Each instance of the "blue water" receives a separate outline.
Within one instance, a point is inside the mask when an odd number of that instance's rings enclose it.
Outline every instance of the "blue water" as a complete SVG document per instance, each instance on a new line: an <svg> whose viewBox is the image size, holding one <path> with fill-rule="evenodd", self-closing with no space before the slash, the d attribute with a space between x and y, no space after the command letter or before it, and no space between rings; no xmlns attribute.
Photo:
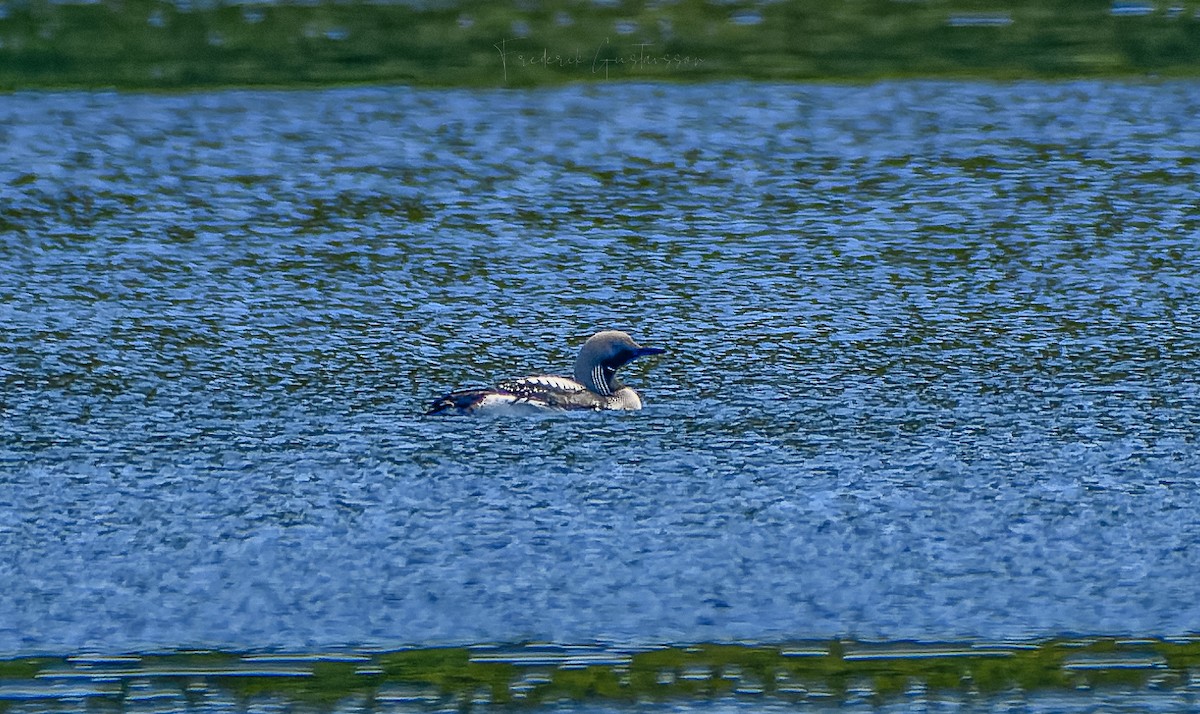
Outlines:
<svg viewBox="0 0 1200 714"><path fill-rule="evenodd" d="M1166 635L1200 631L1200 121L1200 83L889 82L857 86L602 84L533 91L366 89L188 94L20 93L0 98L0 654L193 647L310 649L539 639L655 643L848 636L891 639L1036 638L1068 633ZM603 328L619 328L668 353L637 362L624 375L648 404L643 412L474 420L423 418L423 406L445 390L543 371L569 373L579 343Z"/></svg>

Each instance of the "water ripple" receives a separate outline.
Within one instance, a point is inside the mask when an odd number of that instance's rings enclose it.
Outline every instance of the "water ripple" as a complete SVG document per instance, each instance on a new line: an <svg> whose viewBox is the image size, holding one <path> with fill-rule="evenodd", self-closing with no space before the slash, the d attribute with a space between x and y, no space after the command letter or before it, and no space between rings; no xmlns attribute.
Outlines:
<svg viewBox="0 0 1200 714"><path fill-rule="evenodd" d="M1196 159L1200 138L1196 84L888 82L864 86L598 85L527 91L344 89L315 92L222 92L177 96L46 93L0 96L0 414L0 612L0 651L171 646L293 647L528 639L678 641L842 636L1009 638L1070 632L1169 633L1194 630L1200 421ZM422 404L443 390L541 370L568 371L580 341L599 327L620 327L669 353L627 371L648 402L644 413L469 421L420 419Z"/></svg>

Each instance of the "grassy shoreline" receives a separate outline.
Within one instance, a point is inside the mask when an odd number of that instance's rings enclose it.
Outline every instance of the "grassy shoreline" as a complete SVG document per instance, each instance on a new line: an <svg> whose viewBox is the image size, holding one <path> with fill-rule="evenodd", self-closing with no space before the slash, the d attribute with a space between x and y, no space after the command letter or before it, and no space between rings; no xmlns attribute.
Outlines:
<svg viewBox="0 0 1200 714"><path fill-rule="evenodd" d="M40 88L176 89L239 86L306 86L355 83L397 83L418 86L521 87L613 80L698 81L736 79L779 81L868 80L891 77L971 77L999 79L1134 76L1200 77L1200 0L1129 2L1089 0L1014 0L1000 4L971 0L845 0L837 3L682 0L655 3L540 0L439 2L422 9L400 4L326 0L309 4L229 4L151 0L101 0L84 4L65 4L48 0L0 0L0 91Z"/></svg>
<svg viewBox="0 0 1200 714"><path fill-rule="evenodd" d="M323 654L240 654L206 651L110 656L28 657L0 660L0 712L19 701L70 699L117 703L137 697L222 699L243 702L260 697L325 708L350 700L371 704L403 701L468 710L491 705L520 706L567 702L631 703L748 697L768 700L884 703L918 697L974 699L1013 694L1089 692L1094 689L1133 692L1190 691L1200 660L1200 637L1171 639L1089 638L1026 642L936 644L912 642L876 643L840 640L799 642L787 646L714 644L639 648L539 645L427 648L386 652Z"/></svg>

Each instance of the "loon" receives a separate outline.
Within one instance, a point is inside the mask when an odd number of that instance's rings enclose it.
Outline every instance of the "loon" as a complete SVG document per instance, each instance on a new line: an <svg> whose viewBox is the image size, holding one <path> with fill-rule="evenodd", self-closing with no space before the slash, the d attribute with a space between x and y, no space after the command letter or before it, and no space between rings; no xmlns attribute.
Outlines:
<svg viewBox="0 0 1200 714"><path fill-rule="evenodd" d="M470 414L488 412L526 412L580 410L637 410L643 407L638 393L616 380L616 370L639 357L664 353L664 349L640 346L625 332L612 330L597 333L584 342L574 366L574 379L552 375L531 376L502 382L495 388L456 390L432 402L425 415L448 414Z"/></svg>

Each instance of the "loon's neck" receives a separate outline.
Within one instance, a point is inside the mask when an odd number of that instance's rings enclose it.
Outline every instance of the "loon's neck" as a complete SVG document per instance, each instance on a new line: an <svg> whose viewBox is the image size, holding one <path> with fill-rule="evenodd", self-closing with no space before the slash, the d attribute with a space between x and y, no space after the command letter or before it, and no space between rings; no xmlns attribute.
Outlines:
<svg viewBox="0 0 1200 714"><path fill-rule="evenodd" d="M616 378L616 369L599 363L586 364L581 361L577 362L574 374L575 380L591 391L606 397L611 396L624 387Z"/></svg>

